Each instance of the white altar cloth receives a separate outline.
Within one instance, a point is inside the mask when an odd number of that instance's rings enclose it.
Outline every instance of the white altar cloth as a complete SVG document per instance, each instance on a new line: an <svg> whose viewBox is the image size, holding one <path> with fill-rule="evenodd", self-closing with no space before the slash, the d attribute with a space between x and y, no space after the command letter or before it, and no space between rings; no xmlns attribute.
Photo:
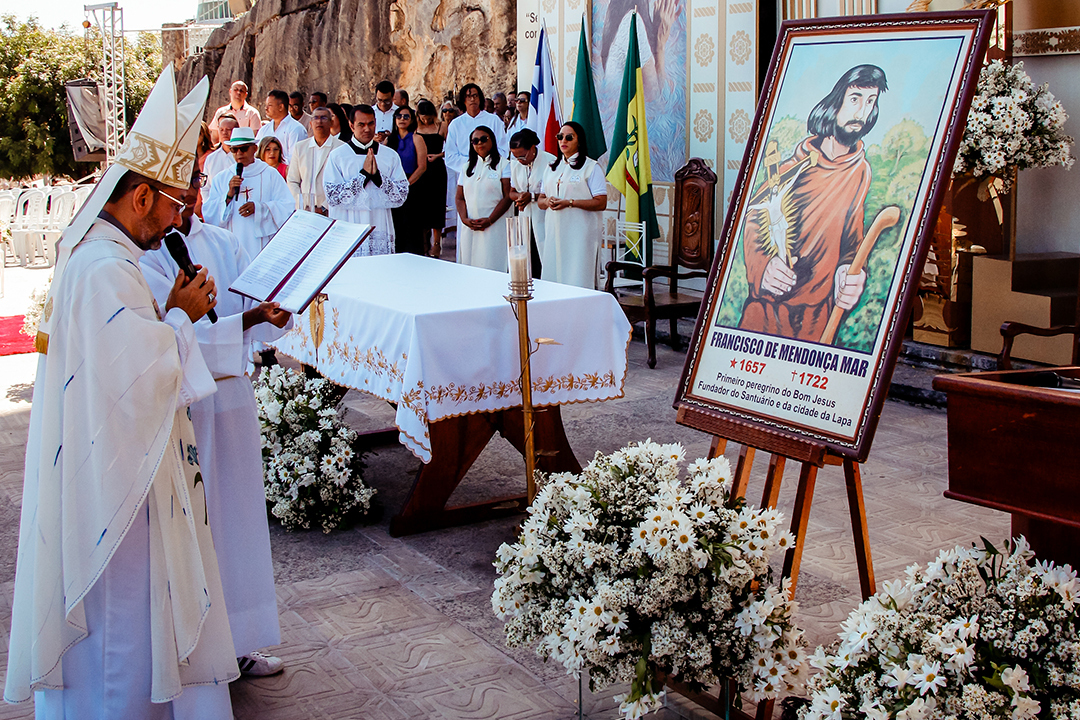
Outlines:
<svg viewBox="0 0 1080 720"><path fill-rule="evenodd" d="M432 460L428 424L452 416L510 408L521 405L518 335L513 309L506 299L509 274L408 254L351 258L324 290L328 298L321 306L313 302L291 331L272 344L283 353L312 366L333 381L398 404L395 421L401 442L426 464ZM555 339L560 345L543 344L532 357L532 394L534 407L622 397L631 327L615 299L607 293L536 280L532 299L528 304L530 337Z"/></svg>

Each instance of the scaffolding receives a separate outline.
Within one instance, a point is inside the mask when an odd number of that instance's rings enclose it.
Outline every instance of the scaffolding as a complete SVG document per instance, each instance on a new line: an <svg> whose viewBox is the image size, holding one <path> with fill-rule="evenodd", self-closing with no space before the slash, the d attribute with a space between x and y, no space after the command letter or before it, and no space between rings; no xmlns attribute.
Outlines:
<svg viewBox="0 0 1080 720"><path fill-rule="evenodd" d="M100 87L100 97L106 135L106 166L111 165L124 143L126 134L126 88L125 51L123 29L123 11L116 2L84 5L85 20L84 27L96 26L100 32L102 41L102 81Z"/></svg>

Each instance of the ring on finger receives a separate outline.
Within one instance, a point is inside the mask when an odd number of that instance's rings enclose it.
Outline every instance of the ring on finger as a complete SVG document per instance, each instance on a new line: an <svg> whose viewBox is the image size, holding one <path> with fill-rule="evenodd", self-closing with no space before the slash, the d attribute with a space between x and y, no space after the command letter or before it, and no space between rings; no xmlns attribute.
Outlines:
<svg viewBox="0 0 1080 720"><path fill-rule="evenodd" d="M215 293L211 292L207 294L207 298L209 302L214 302L216 298L216 297Z"/></svg>

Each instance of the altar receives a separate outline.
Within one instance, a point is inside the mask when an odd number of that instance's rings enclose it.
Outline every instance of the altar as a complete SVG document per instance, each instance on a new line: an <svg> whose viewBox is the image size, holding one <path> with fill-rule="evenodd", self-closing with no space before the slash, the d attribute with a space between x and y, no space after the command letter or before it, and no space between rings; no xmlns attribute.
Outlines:
<svg viewBox="0 0 1080 720"><path fill-rule="evenodd" d="M396 405L395 424L400 442L424 463L406 505L391 524L391 534L405 534L465 520L478 513L443 509L446 499L496 431L521 450L521 397L517 324L512 306L506 301L509 275L410 254L352 258L324 289L326 300L313 302L289 333L273 344L281 352L315 368L333 382L377 396ZM547 472L580 470L564 434L558 406L569 403L606 400L622 396L631 328L614 298L606 293L537 280L528 306L531 337L551 339L537 347L531 360L533 406L549 408L536 416L538 468ZM501 498L485 505L499 505L519 498Z"/></svg>

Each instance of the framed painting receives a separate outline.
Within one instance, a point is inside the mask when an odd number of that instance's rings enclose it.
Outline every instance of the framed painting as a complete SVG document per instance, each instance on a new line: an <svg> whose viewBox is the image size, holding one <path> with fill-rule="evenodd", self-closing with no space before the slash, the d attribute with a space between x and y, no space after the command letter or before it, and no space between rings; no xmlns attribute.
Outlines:
<svg viewBox="0 0 1080 720"><path fill-rule="evenodd" d="M867 456L904 333L905 324L983 60L993 20L992 11L866 16L783 23L757 110L675 402L680 422L722 437L793 456L792 447L813 447L862 462Z"/></svg>

